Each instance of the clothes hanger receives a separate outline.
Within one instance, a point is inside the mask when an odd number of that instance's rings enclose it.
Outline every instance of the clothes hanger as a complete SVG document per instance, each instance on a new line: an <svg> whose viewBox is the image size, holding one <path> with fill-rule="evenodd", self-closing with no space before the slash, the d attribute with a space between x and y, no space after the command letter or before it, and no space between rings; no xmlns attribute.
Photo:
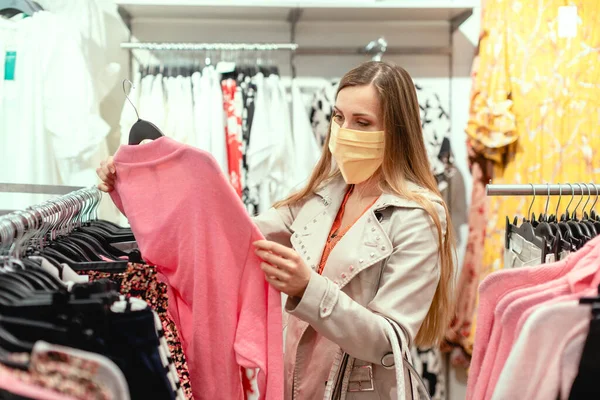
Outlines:
<svg viewBox="0 0 600 400"><path fill-rule="evenodd" d="M591 190L588 185L589 184L585 184L585 186L588 190L588 198L585 203L582 209L582 218L581 222L585 225L590 233L590 235L592 238L597 236L598 233L593 223L589 220L589 216L588 214L585 210L591 198Z"/></svg>
<svg viewBox="0 0 600 400"><path fill-rule="evenodd" d="M548 247L545 238L541 238L535 235L535 232L533 226L527 218L530 214L536 195L535 190L535 186L531 184L533 191L533 198L526 216L523 217L522 223L520 226L516 226L516 217L513 225L511 224L507 216L506 219L505 243L508 249L511 233L517 234L540 249L542 250L542 262L544 262L548 251Z"/></svg>
<svg viewBox="0 0 600 400"><path fill-rule="evenodd" d="M548 209L550 196L550 187L548 182L547 186L548 190L544 213L539 216L539 220L535 228L534 232L535 236L545 238L548 243L553 243L556 238L548 222L546 222L547 218Z"/></svg>
<svg viewBox="0 0 600 400"><path fill-rule="evenodd" d="M0 0L0 14L10 18L18 14L23 13L30 16L38 11L42 11L43 9L37 2L28 0Z"/></svg>
<svg viewBox="0 0 600 400"><path fill-rule="evenodd" d="M599 193L598 186L592 183L596 189L596 198L594 202L590 208L590 220L592 221L597 232L600 233L600 215L596 215L595 208L598 201L599 195Z"/></svg>
<svg viewBox="0 0 600 400"><path fill-rule="evenodd" d="M574 190L572 184L567 183L571 188L572 193L571 198L566 208L565 212L561 216L559 224L559 228L563 237L571 242L576 249L582 248L583 244L582 234L577 224L573 225L569 223L570 221L570 213L569 208L574 198Z"/></svg>
<svg viewBox="0 0 600 400"><path fill-rule="evenodd" d="M155 125L148 121L140 119L137 109L129 97L129 96L125 89L125 83L128 82L131 86L131 88L134 88L133 83L129 79L125 79L122 84L123 88L126 98L134 109L138 120L132 127L130 131L128 145L139 145L142 141L147 139L154 140L159 138L165 136Z"/></svg>
<svg viewBox="0 0 600 400"><path fill-rule="evenodd" d="M571 219L571 224L576 225L581 233L584 240L584 243L591 239L591 234L588 229L588 227L583 224L582 225L577 217L577 210L579 206L583 200L583 189L581 185L582 184L576 183L580 189L581 193L580 199L576 206Z"/></svg>

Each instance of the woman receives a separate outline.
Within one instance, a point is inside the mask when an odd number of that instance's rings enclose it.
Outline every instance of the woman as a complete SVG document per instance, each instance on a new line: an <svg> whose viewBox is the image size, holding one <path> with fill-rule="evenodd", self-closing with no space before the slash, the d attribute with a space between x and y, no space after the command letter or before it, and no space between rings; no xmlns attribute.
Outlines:
<svg viewBox="0 0 600 400"><path fill-rule="evenodd" d="M266 239L255 243L256 254L264 261L261 266L270 285L288 296L285 308L288 314L285 350L286 399L319 399L330 396L333 387L347 399L385 399L410 398L410 389L405 393L396 393L396 376L388 357L392 350L386 331L387 318L399 325L406 340L421 346L435 345L442 338L449 319L454 268L451 228L447 208L440 197L434 177L431 173L422 136L416 91L409 74L402 68L381 62L367 62L347 73L340 82L330 129L322 155L306 187L254 219ZM110 159L98 169L101 190L111 191L116 174Z"/></svg>

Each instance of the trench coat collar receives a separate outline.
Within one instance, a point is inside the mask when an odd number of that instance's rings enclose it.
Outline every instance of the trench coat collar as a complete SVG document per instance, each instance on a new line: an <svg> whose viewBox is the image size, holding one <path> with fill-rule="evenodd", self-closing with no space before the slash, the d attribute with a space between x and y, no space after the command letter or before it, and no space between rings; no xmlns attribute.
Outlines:
<svg viewBox="0 0 600 400"><path fill-rule="evenodd" d="M337 199L343 199L348 187L342 176L339 175L332 178L326 185L315 192L316 195L322 198L324 204L328 206ZM380 210L389 206L394 207L420 207L414 201L406 199L392 193L383 193L376 202L372 208L374 210ZM428 190L418 185L411 181L407 181L406 184L409 191L424 194L431 194Z"/></svg>

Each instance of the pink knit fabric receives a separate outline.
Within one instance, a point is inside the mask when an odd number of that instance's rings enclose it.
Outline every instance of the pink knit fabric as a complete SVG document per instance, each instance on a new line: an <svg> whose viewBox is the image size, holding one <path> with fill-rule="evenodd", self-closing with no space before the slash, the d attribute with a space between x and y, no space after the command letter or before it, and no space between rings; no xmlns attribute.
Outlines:
<svg viewBox="0 0 600 400"><path fill-rule="evenodd" d="M517 291L519 294L513 292L508 296L517 295L523 296L517 299L513 299L499 319L500 324L496 324L494 331L499 332L499 338L494 357L491 362L486 364L487 356L482 369L482 383L487 383L487 385L482 385L482 391L485 395L481 397L477 394L475 398L491 399L492 395L501 372L510 353L517 336L515 336L516 326L522 313L533 306L541 304L555 297L569 293L569 284L564 284L559 286L549 287L545 283L546 289L538 289L538 286ZM488 376L483 376L483 370L488 374ZM535 290L543 290L538 292Z"/></svg>
<svg viewBox="0 0 600 400"><path fill-rule="evenodd" d="M515 290L526 288L552 281L565 275L600 242L600 237L589 242L581 249L565 259L555 263L538 266L498 271L485 278L479 286L480 299L478 311L478 317L474 347L467 389L467 400L479 400L484 398L491 371L488 365L484 371L482 368L484 359L498 351L499 337L490 342L495 323L501 323L495 320L495 309L506 295Z"/></svg>
<svg viewBox="0 0 600 400"><path fill-rule="evenodd" d="M539 305L552 304L554 299L567 299L573 296L580 297L581 289L587 288L598 269L597 260L600 253L600 245L597 250L590 252L575 265L573 270L563 277L556 280L532 287L513 291L502 300L496 310L503 308L505 311L501 312L500 324L496 324L492 335L499 331L499 342L494 353L496 357L486 357L481 371L490 372L489 378L482 373L482 388L487 382L487 388L485 392L476 390L475 398L491 399L498 380L519 333L518 324L525 313L529 314ZM597 285L593 285L594 290L597 291ZM486 393L484 397L480 397L482 393ZM497 312L495 317L498 321Z"/></svg>
<svg viewBox="0 0 600 400"><path fill-rule="evenodd" d="M187 361L195 399L244 399L240 368L259 368L258 386L261 399L283 399L283 364L281 295L266 283L252 243L263 238L248 215L242 203L210 154L164 137L142 146L121 146L114 159L117 175L115 189L111 194L114 202L128 218L144 259L150 264L156 265L160 278L167 284L169 292L169 311L178 327Z"/></svg>
<svg viewBox="0 0 600 400"><path fill-rule="evenodd" d="M561 389L561 377L569 376L575 378L579 364L579 358L573 358L565 353L565 349L578 334L586 335L591 313L589 306L581 305L575 300L549 305L545 304L536 309L524 326L522 334L518 338L495 389L492 400L511 400L516 399L539 400L556 399ZM581 343L578 352L580 356L583 343ZM567 387L572 386L572 379ZM578 328L575 332L574 327Z"/></svg>

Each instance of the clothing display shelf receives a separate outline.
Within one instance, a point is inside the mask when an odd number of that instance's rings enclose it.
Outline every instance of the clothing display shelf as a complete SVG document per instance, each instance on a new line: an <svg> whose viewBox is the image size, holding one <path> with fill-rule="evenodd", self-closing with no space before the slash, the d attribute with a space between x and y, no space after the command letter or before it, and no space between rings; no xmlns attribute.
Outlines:
<svg viewBox="0 0 600 400"><path fill-rule="evenodd" d="M122 13L132 19L143 18L174 18L231 19L288 21L295 19L299 22L310 21L325 21L334 20L357 21L450 21L455 22L464 21L480 2L473 0L349 0L345 1L325 0L297 1L291 0L160 0L117 0L116 3L122 8Z"/></svg>
<svg viewBox="0 0 600 400"><path fill-rule="evenodd" d="M413 23L448 23L452 34L473 14L473 9L479 5L479 0L349 0L343 2L330 0L316 1L257 0L233 0L229 1L209 0L117 0L120 14L130 27L133 20L155 19L184 20L199 19L228 20L285 21L290 23L290 41L295 41L297 24L303 22L326 21L341 21L382 22L387 21ZM446 46L425 46L387 47L385 55L444 55L452 58L454 46L450 43ZM316 47L301 46L291 55L337 55L377 54L364 47L354 48L333 47L325 45Z"/></svg>
<svg viewBox="0 0 600 400"><path fill-rule="evenodd" d="M29 184L4 183L0 183L0 194L5 193L22 193L33 194L56 195L64 195L84 188L81 187L58 185ZM15 211L16 210L0 210L0 215L5 215Z"/></svg>
<svg viewBox="0 0 600 400"><path fill-rule="evenodd" d="M569 183L567 184L490 184L486 185L486 196L493 196L560 196L558 195L597 196L600 194L600 185L591 183Z"/></svg>

